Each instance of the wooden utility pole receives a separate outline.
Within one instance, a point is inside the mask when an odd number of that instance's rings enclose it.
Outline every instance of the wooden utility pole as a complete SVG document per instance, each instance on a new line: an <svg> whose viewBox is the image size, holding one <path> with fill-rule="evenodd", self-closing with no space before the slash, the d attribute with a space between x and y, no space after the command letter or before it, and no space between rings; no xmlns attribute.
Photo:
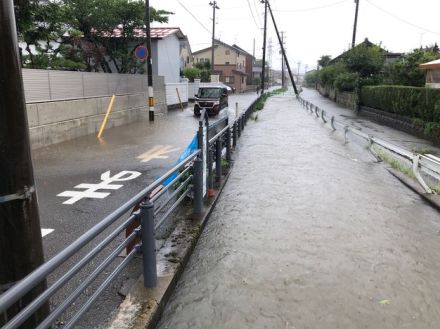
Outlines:
<svg viewBox="0 0 440 329"><path fill-rule="evenodd" d="M285 75L284 62L284 58L282 54L282 51L280 51L281 53L281 61L282 59L281 66L281 70L282 88L286 87L285 86ZM284 46L284 31L281 31L281 41Z"/></svg>
<svg viewBox="0 0 440 329"><path fill-rule="evenodd" d="M215 42L215 25L216 9L221 9L217 6L217 2L215 1L211 2L209 4L213 9L213 19L212 36L212 40L211 59L211 74L213 74L214 70L214 60Z"/></svg>
<svg viewBox="0 0 440 329"><path fill-rule="evenodd" d="M267 13L268 5L267 1L263 0L261 0L261 3L264 3L265 8L264 15L264 27L263 46L263 52L262 65L261 84L261 93L264 93L265 83L265 76L266 56L266 47L267 27Z"/></svg>
<svg viewBox="0 0 440 329"><path fill-rule="evenodd" d="M357 28L358 11L359 9L359 0L354 0L354 1L356 4L355 15L353 31L352 44L352 48L355 47L356 34Z"/></svg>
<svg viewBox="0 0 440 329"><path fill-rule="evenodd" d="M289 75L295 94L295 95L299 95L294 79L287 56L285 51L284 46L281 40L281 38L271 7L268 0L266 0L266 3L271 16L274 27L282 52L286 65Z"/></svg>
<svg viewBox="0 0 440 329"><path fill-rule="evenodd" d="M36 189L34 181L28 130L27 116L18 50L17 35L14 16L13 0L1 0L0 5L0 34L2 38L2 45L0 49L0 170L1 174L0 189L0 293L4 292L44 262ZM0 326L28 304L46 288L46 282L44 281L9 309L4 316L0 316ZM21 328L35 328L40 321L44 318L48 310L48 304L31 316Z"/></svg>
<svg viewBox="0 0 440 329"><path fill-rule="evenodd" d="M145 0L145 9L146 13L145 15L146 37L146 47L148 52L147 61L148 86L149 108L149 121L154 121L155 111L153 82L152 61L151 39L150 18L150 11L149 0Z"/></svg>

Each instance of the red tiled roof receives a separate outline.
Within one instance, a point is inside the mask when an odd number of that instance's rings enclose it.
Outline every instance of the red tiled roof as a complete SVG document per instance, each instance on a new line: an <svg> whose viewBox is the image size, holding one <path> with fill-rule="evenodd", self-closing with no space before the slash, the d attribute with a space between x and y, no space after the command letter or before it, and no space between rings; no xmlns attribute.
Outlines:
<svg viewBox="0 0 440 329"><path fill-rule="evenodd" d="M176 33L176 36L180 39L184 39L185 37L180 28L170 27L165 28L151 28L150 31L151 39L163 39L171 35ZM110 37L114 37L116 38L121 37L123 32L122 27L118 27L113 30L112 34L107 33L103 36ZM133 33L135 38L146 38L145 28L134 28Z"/></svg>

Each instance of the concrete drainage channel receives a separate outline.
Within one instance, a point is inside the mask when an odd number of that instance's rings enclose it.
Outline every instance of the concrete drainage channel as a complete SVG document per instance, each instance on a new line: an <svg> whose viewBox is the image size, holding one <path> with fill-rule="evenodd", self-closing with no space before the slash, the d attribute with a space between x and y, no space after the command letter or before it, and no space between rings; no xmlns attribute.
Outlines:
<svg viewBox="0 0 440 329"><path fill-rule="evenodd" d="M408 187L421 196L426 201L440 211L440 158L430 154L418 154L386 141L364 133L358 129L343 123L336 120L334 116L327 116L326 111L299 96L296 98L308 112L315 115L317 119L321 119L324 125L328 124L334 131L342 131L346 144L350 134L367 143L368 148L379 162L384 162L388 165L386 169Z"/></svg>
<svg viewBox="0 0 440 329"><path fill-rule="evenodd" d="M257 99L231 126L228 124L213 136L208 136L208 142L206 148L208 166L207 171L207 193L209 197L204 203L201 216L196 216L190 207L183 208L177 215L178 220L174 230L164 242L157 252L157 286L153 288L145 288L143 275L133 283L124 296L125 298L107 327L109 329L129 329L154 328L159 321L164 308L180 277L205 226L228 180L233 167L233 161L231 157L231 150L236 149L238 140L259 99ZM222 164L222 154L225 155L227 165ZM222 124L220 119L212 127ZM202 127L199 131L199 136L203 135ZM222 152L225 145L226 152Z"/></svg>

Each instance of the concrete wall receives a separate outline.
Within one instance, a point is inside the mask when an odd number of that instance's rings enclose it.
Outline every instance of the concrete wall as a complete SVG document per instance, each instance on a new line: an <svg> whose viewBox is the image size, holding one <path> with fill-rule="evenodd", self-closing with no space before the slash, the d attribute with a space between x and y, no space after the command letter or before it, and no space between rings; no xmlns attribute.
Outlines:
<svg viewBox="0 0 440 329"><path fill-rule="evenodd" d="M334 88L325 87L320 85L318 85L318 92L322 95L329 98L339 104L347 108L355 110L357 105L356 100L355 93L351 92L340 92Z"/></svg>
<svg viewBox="0 0 440 329"><path fill-rule="evenodd" d="M180 101L184 105L182 106L186 106L188 102L189 96L188 92L189 92L188 82L187 80L181 83L167 83L165 84L166 96L166 102L168 109L173 108L180 107ZM176 89L179 91L179 96L178 95ZM180 95L180 100L179 102L179 97Z"/></svg>
<svg viewBox="0 0 440 329"><path fill-rule="evenodd" d="M27 108L31 147L34 149L69 140L90 134L96 134L99 129L110 102L111 96L99 96L93 97L75 99L35 102L27 103ZM112 112L109 118L106 128L107 129L141 120L148 120L148 92L141 93L117 95ZM155 104L156 115L163 115L167 113L167 109L165 97L165 89L163 81L163 77L155 77L154 83L156 106Z"/></svg>

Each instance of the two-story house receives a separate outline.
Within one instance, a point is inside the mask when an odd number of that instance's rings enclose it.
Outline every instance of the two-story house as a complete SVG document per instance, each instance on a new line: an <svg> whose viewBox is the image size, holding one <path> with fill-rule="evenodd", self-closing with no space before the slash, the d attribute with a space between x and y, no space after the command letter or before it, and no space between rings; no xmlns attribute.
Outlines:
<svg viewBox="0 0 440 329"><path fill-rule="evenodd" d="M252 72L252 64L253 60L251 60L249 65L249 56L253 56L237 46L232 46L218 40L215 40L214 53L214 74L219 74L220 81L234 88L238 92L246 92L248 72ZM194 52L193 54L194 58L194 63L203 62L211 62L211 47Z"/></svg>

